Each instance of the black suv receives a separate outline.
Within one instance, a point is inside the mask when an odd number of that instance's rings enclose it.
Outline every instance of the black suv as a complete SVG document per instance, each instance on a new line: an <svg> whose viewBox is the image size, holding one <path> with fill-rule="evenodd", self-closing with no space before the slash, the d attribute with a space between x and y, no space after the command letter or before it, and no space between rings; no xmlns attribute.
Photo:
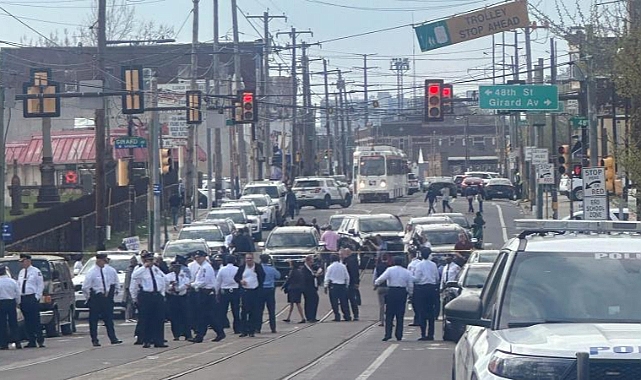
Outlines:
<svg viewBox="0 0 641 380"><path fill-rule="evenodd" d="M403 224L398 216L390 214L372 214L368 215L349 215L345 217L337 232L340 236L339 243L340 247L346 247L356 251L361 251L361 267L366 268L373 267L376 251L372 244L376 236L380 235L387 245L387 252L393 255L403 255L404 247L403 236L404 238L404 231Z"/></svg>
<svg viewBox="0 0 641 380"><path fill-rule="evenodd" d="M32 265L37 268L42 272L44 283L44 288L42 297L40 301L40 316L41 322L46 332L47 337L55 337L61 335L69 335L75 332L74 305L75 298L71 272L67 263L63 257L51 255L32 255ZM19 273L22 268L18 254L0 258L0 263L8 266L12 277L17 280Z"/></svg>

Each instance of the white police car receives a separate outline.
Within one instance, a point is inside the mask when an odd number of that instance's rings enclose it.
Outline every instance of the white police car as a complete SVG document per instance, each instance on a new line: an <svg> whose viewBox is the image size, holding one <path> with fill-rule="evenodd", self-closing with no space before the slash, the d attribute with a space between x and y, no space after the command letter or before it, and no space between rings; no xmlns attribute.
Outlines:
<svg viewBox="0 0 641 380"><path fill-rule="evenodd" d="M525 231L505 245L495 263L481 294L458 297L446 305L447 318L468 324L468 328L456 347L451 377L457 380L516 379L523 380L610 379L614 380L641 379L641 243L641 223L609 221L569 221L517 220L515 225Z"/></svg>

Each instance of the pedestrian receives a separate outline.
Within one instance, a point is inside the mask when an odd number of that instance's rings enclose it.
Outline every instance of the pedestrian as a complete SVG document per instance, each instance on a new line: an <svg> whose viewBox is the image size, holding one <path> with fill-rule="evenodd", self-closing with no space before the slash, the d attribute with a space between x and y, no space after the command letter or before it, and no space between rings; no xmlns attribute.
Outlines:
<svg viewBox="0 0 641 380"><path fill-rule="evenodd" d="M346 267L350 276L347 291L347 295L353 316L354 321L359 321L359 307L361 303L361 298L359 289L360 281L360 276L359 269L360 265L358 260L357 253L348 248L345 248L340 251L343 263Z"/></svg>
<svg viewBox="0 0 641 380"><path fill-rule="evenodd" d="M191 285L197 293L197 308L195 312L197 319L197 329L195 337L189 341L196 343L202 343L210 324L212 325L216 334L214 341L218 342L226 337L223 328L222 322L218 316L219 311L216 307L216 295L215 291L216 277L213 269L211 265L207 260L207 252L200 250L194 252L195 261L200 265L196 270L195 280Z"/></svg>
<svg viewBox="0 0 641 380"><path fill-rule="evenodd" d="M255 246L249 233L249 229L246 227L239 229L237 235L233 239L231 245L234 249L234 254L240 257L244 254L251 253L255 252Z"/></svg>
<svg viewBox="0 0 641 380"><path fill-rule="evenodd" d="M388 290L387 284L388 283L384 282L379 285L374 284L374 290L377 292L379 308L379 326L384 326L385 316L385 298L387 294ZM389 266L389 257L387 253L383 253L379 259L374 269L373 276L373 281L385 271Z"/></svg>
<svg viewBox="0 0 641 380"><path fill-rule="evenodd" d="M337 252L338 248L338 244L340 237L336 231L334 231L332 226L328 224L325 226L325 230L321 236L321 242L325 243L324 247L326 251L333 252Z"/></svg>
<svg viewBox="0 0 641 380"><path fill-rule="evenodd" d="M29 342L25 347L28 348L33 348L37 347L44 348L44 339L40 317L40 300L42 296L44 288L44 284L42 272L37 268L32 265L32 256L28 254L20 254L19 258L22 268L18 276L18 283L21 288L21 293L20 307L23 314L26 334Z"/></svg>
<svg viewBox="0 0 641 380"><path fill-rule="evenodd" d="M265 278L261 292L261 300L260 315L263 315L265 308L267 308L270 328L272 333L276 333L276 317L275 282L281 278L281 273L273 267L272 263L271 256L267 254L262 254L260 257L260 262L265 272ZM260 334L260 325L258 331Z"/></svg>
<svg viewBox="0 0 641 380"><path fill-rule="evenodd" d="M416 269L422 258L418 249L416 249L409 254L412 258L410 262L407 267L407 268L414 277L416 273ZM415 327L419 325L419 315L416 303L416 299L412 296L410 304L414 313L413 322L407 326ZM381 272L379 275L383 273ZM376 279L376 277L373 278Z"/></svg>
<svg viewBox="0 0 641 380"><path fill-rule="evenodd" d="M307 224L304 218L300 217L300 219L299 217L296 223L296 226L303 226L303 227L307 226Z"/></svg>
<svg viewBox="0 0 641 380"><path fill-rule="evenodd" d="M307 322L314 323L320 321L316 318L319 303L318 288L319 280L323 273L323 269L314 263L314 255L307 255L302 268L301 268L303 276L303 294L305 302L304 307L305 317Z"/></svg>
<svg viewBox="0 0 641 380"><path fill-rule="evenodd" d="M79 258L75 261L74 265L73 270L74 275L78 275L81 270L82 270L83 264L82 259L82 255L79 255Z"/></svg>
<svg viewBox="0 0 641 380"><path fill-rule="evenodd" d="M239 284L242 289L241 304L241 320L242 332L239 337L253 337L258 330L261 323L260 306L260 293L265 277L265 273L261 265L254 262L254 253L247 253L245 256L245 263L239 267L234 279Z"/></svg>
<svg viewBox="0 0 641 380"><path fill-rule="evenodd" d="M443 268L441 279L441 284L440 288L441 292L445 289L448 282L452 281L456 281L459 273L461 269L459 265L454 261L452 256L448 255L446 258L446 264Z"/></svg>
<svg viewBox="0 0 641 380"><path fill-rule="evenodd" d="M140 265L136 256L132 256L129 261L129 265L125 273L124 288L123 301L122 301L125 305L125 318L128 322L132 322L135 314L135 305L131 296L131 293L129 289L131 282L131 277L134 270Z"/></svg>
<svg viewBox="0 0 641 380"><path fill-rule="evenodd" d="M9 276L5 266L0 266L0 350L7 350L10 343L15 343L15 349L22 349L20 339L20 332L17 320L17 308L20 303L20 289L18 283Z"/></svg>
<svg viewBox="0 0 641 380"><path fill-rule="evenodd" d="M347 295L347 287L350 281L350 276L346 266L340 262L340 258L338 254L333 254L330 259L331 263L327 270L324 282L325 293L329 292L330 303L334 314L334 321L340 323L341 319L339 311L339 305L345 321L351 321L351 317L350 312Z"/></svg>
<svg viewBox="0 0 641 380"><path fill-rule="evenodd" d="M437 199L437 195L435 190L431 185L426 192L426 196L424 202L428 202L429 206L428 213L428 215L432 213L436 213L436 211L434 205Z"/></svg>
<svg viewBox="0 0 641 380"><path fill-rule="evenodd" d="M460 232L458 238L459 236L459 239L455 245L454 249L459 257L464 257L461 255L468 254L469 254L474 247L472 242L470 240L467 233L463 232Z"/></svg>
<svg viewBox="0 0 641 380"><path fill-rule="evenodd" d="M289 304L289 312L287 318L282 321L289 322L295 305L301 318L300 323L306 323L303 310L300 304L301 302L304 283L304 278L301 270L300 269L300 263L293 260L288 263L290 263L290 271L287 280L283 285L283 289L287 295L287 301Z"/></svg>
<svg viewBox="0 0 641 380"><path fill-rule="evenodd" d="M296 213L297 205L297 201L295 193L292 190L291 186L287 186L287 192L285 198L285 202L286 216L290 217L293 222Z"/></svg>
<svg viewBox="0 0 641 380"><path fill-rule="evenodd" d="M178 191L174 191L174 192L169 199L169 205L171 213L173 226L174 231L177 231L178 227L178 220L180 209L182 202L183 198L179 195Z"/></svg>
<svg viewBox="0 0 641 380"><path fill-rule="evenodd" d="M473 204L474 199L477 194L476 186L470 184L465 190L465 195L468 202L468 213L474 213L474 209Z"/></svg>
<svg viewBox="0 0 641 380"><path fill-rule="evenodd" d="M483 230L486 223L483 218L481 211L477 212L472 225L472 234L476 241L476 248L483 248Z"/></svg>
<svg viewBox="0 0 641 380"><path fill-rule="evenodd" d="M435 311L437 307L437 301L439 298L439 276L438 269L435 263L428 259L432 251L428 248L421 252L422 259L416 267L414 276L415 280L414 292L412 298L417 308L415 311L418 312L418 320L421 331L420 341L429 341L434 340L435 320Z"/></svg>
<svg viewBox="0 0 641 380"><path fill-rule="evenodd" d="M82 285L82 291L85 297L87 305L89 309L89 320L90 336L94 347L101 347L97 335L98 321L102 319L106 328L108 336L112 344L119 344L123 342L117 338L115 332L113 319L114 297L118 289L119 283L118 272L112 267L107 265L108 255L104 253L98 253L95 257L95 265L87 274Z"/></svg>
<svg viewBox="0 0 641 380"><path fill-rule="evenodd" d="M388 286L388 293L386 297L386 316L385 333L383 341L388 341L391 337L394 320L396 320L395 336L398 341L402 341L403 329L403 322L405 310L405 306L407 299L407 295L413 293L414 278L408 270L402 267L403 261L402 257L394 257L394 266L389 268L375 280L376 286L386 282Z"/></svg>
<svg viewBox="0 0 641 380"><path fill-rule="evenodd" d="M188 340L192 338L188 322L189 312L188 314L189 303L187 294L187 290L190 285L190 278L187 271L183 271L183 266L180 261L176 260L171 263L171 270L167 277L167 289L166 287L167 309L171 326L171 330L174 342L180 340L181 336Z"/></svg>
<svg viewBox="0 0 641 380"><path fill-rule="evenodd" d="M170 273L170 269L166 262L164 260L161 254L156 253L154 256L154 265L158 266L158 268L164 273L162 274L166 274Z"/></svg>
<svg viewBox="0 0 641 380"><path fill-rule="evenodd" d="M149 348L152 344L157 348L164 348L168 346L164 343L164 298L166 285L165 276L161 270L154 263L154 258L152 253L146 253L142 258L143 265L135 269L132 275L130 290L133 300L138 304L139 312L140 331L138 339L143 345L143 348Z"/></svg>
<svg viewBox="0 0 641 380"><path fill-rule="evenodd" d="M450 195L450 189L448 186L444 186L440 191L441 192L441 196L443 213L445 213L448 208L449 212L453 212L453 210L449 203L451 198Z"/></svg>
<svg viewBox="0 0 641 380"><path fill-rule="evenodd" d="M216 277L215 286L217 297L219 301L219 309L220 313L223 317L223 324L227 316L228 311L231 306L232 316L233 320L231 325L233 329L234 334L241 334L241 321L240 312L241 292L239 288L239 284L235 281L235 277L238 270L235 257L231 255L226 255L223 259L224 266L221 267Z"/></svg>
<svg viewBox="0 0 641 380"><path fill-rule="evenodd" d="M316 217L311 220L311 226L315 228L320 235L321 230L319 225L318 225Z"/></svg>
<svg viewBox="0 0 641 380"><path fill-rule="evenodd" d="M478 190L477 199L479 206L479 212L482 213L483 213L483 203L486 197L486 192L484 187L482 183L481 185L478 186Z"/></svg>

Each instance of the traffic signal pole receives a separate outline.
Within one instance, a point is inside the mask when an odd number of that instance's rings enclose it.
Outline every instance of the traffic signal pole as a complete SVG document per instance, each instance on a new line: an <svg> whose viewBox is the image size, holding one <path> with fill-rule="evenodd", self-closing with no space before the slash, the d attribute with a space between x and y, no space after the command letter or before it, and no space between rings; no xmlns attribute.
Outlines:
<svg viewBox="0 0 641 380"><path fill-rule="evenodd" d="M550 62L551 72L550 77L552 85L557 85L556 52L556 43L552 37L550 40ZM552 202L552 219L559 219L558 210L558 190L560 182L560 176L556 174L551 196ZM555 113L551 113L551 129L552 147L557 147L557 117ZM552 155L552 162L556 162L556 155L553 148Z"/></svg>

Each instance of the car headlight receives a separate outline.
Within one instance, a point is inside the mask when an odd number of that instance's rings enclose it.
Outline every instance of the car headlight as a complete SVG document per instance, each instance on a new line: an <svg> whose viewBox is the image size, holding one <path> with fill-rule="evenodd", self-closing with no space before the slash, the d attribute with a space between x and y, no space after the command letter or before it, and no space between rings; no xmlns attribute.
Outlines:
<svg viewBox="0 0 641 380"><path fill-rule="evenodd" d="M488 370L495 375L506 378L525 380L553 380L562 379L564 375L574 363L575 359L525 356L514 355L499 351L495 351L488 366Z"/></svg>
<svg viewBox="0 0 641 380"><path fill-rule="evenodd" d="M359 188L362 189L366 188L364 187L366 186L364 181L361 181L359 184Z"/></svg>
<svg viewBox="0 0 641 380"><path fill-rule="evenodd" d="M382 180L379 185L380 185L381 188L385 188L386 186L387 185L385 180Z"/></svg>

